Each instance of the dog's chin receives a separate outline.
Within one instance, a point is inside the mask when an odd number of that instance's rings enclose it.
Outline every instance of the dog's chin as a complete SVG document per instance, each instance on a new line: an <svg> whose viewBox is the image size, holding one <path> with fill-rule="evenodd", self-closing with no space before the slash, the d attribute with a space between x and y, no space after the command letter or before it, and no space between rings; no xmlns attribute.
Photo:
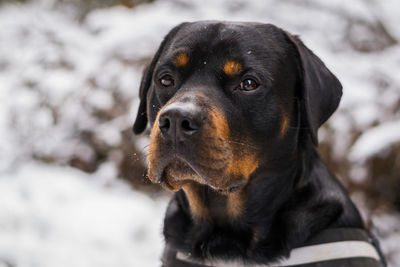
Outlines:
<svg viewBox="0 0 400 267"><path fill-rule="evenodd" d="M196 171L191 167L187 161L178 157L175 157L166 165L161 173L161 185L165 188L169 190L176 191L180 190L183 186L194 181L200 183L205 184L204 180L200 177Z"/></svg>
<svg viewBox="0 0 400 267"><path fill-rule="evenodd" d="M161 185L166 189L172 191L178 191L186 185L195 183L208 186L215 191L223 194L227 194L236 192L241 190L245 185L247 181L222 186L222 187L212 182L210 178L201 176L187 161L183 159L178 157L174 157L164 168L161 173Z"/></svg>

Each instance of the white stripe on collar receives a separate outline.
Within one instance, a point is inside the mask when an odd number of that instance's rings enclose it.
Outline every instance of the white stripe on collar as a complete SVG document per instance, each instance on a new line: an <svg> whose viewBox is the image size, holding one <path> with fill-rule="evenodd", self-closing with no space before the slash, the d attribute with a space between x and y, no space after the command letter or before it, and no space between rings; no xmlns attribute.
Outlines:
<svg viewBox="0 0 400 267"><path fill-rule="evenodd" d="M297 248L292 250L289 258L270 265L248 264L244 264L243 262L235 261L229 261L231 262L217 260L215 261L211 261L207 260L203 262L200 262L192 259L187 255L181 252L177 252L176 258L183 261L217 267L260 267L283 266L293 266L302 264L306 264L331 260L338 259L355 258L359 257L366 258L371 258L380 261L380 258L374 246L366 241L341 241L339 242L334 242L303 247Z"/></svg>

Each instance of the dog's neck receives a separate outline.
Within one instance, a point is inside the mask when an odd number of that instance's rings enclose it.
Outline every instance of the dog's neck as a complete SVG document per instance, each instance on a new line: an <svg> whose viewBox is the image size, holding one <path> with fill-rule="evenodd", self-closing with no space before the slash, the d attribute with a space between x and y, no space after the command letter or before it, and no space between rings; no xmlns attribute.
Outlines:
<svg viewBox="0 0 400 267"><path fill-rule="evenodd" d="M223 224L228 220L234 220L243 214L246 205L247 195L246 188L239 191L227 194L222 194L213 190L210 187L193 182L185 185L183 189L187 198L192 216L195 221L213 223Z"/></svg>
<svg viewBox="0 0 400 267"><path fill-rule="evenodd" d="M260 258L264 263L288 254L291 248L302 244L313 234L328 227L362 227L361 219L350 200L345 197L333 180L324 186L318 176L329 177L329 172L319 157L314 147L310 150L301 150L306 154L297 156L294 162L276 170L266 169L259 169L244 188L240 191L225 195L217 192L205 185L201 185L193 182L184 186L183 190L176 193L167 210L165 220L164 235L167 243L171 244L176 249L190 253L196 257L203 258L218 256L234 255L246 258ZM329 194L325 190L336 187L337 196ZM323 218L313 229L306 228L318 219ZM347 211L343 211L343 207L347 207ZM341 213L345 216L341 219Z"/></svg>
<svg viewBox="0 0 400 267"><path fill-rule="evenodd" d="M193 220L199 222L203 222L216 223L220 225L235 223L241 217L251 218L253 216L258 217L259 212L268 212L266 214L273 214L277 210L271 210L271 207L277 208L286 201L278 196L288 196L287 191L294 190L298 185L303 185L309 181L312 158L319 157L313 145L308 141L308 145L300 144L305 146L288 155L284 155L280 163L279 169L261 169L256 171L249 181L247 185L238 191L227 194L220 193L205 185L201 185L195 182L189 183L182 188L185 193L190 209ZM259 203L260 198L264 200L263 203Z"/></svg>
<svg viewBox="0 0 400 267"><path fill-rule="evenodd" d="M222 226L226 224L234 224L242 217L251 218L261 212L267 212L268 215L277 212L270 207L277 207L286 200L278 196L287 196L286 190L293 190L295 181L299 179L298 167L295 163L291 168L288 168L284 171L277 172L260 170L245 187L238 191L227 194L220 193L205 185L201 185L194 182L186 184L183 188L191 211L192 219L196 222L201 223L205 222ZM259 194L263 194L264 203L256 203L260 199ZM281 194L277 193L282 190ZM269 200L267 196L271 196ZM260 183L261 179L264 182Z"/></svg>

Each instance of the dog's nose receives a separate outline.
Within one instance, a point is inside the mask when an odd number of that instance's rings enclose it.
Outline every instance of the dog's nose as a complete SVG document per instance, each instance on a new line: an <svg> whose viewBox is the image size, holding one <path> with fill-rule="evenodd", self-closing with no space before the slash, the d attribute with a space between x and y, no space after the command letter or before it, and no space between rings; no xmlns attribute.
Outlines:
<svg viewBox="0 0 400 267"><path fill-rule="evenodd" d="M175 141L184 141L190 136L198 132L202 125L202 118L201 114L198 109L191 106L185 105L178 105L173 104L173 105L167 107L160 115L158 123L160 131L165 138Z"/></svg>

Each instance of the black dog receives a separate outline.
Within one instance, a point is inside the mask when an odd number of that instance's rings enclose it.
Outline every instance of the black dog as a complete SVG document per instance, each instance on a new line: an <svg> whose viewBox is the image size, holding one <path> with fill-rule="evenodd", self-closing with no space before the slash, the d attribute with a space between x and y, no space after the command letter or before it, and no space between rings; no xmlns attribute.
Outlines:
<svg viewBox="0 0 400 267"><path fill-rule="evenodd" d="M376 242L371 246L369 236L365 230L359 213L347 194L322 161L316 150L318 129L338 107L343 91L339 81L313 53L296 37L273 25L206 21L204 22L184 23L174 28L165 38L149 66L145 69L140 90L141 101L134 129L135 134L143 132L149 120L152 127L149 151L149 176L150 180L176 192L166 212L164 231L166 246L163 261L164 266L233 266L239 264L276 264L304 266L381 266Z"/></svg>

